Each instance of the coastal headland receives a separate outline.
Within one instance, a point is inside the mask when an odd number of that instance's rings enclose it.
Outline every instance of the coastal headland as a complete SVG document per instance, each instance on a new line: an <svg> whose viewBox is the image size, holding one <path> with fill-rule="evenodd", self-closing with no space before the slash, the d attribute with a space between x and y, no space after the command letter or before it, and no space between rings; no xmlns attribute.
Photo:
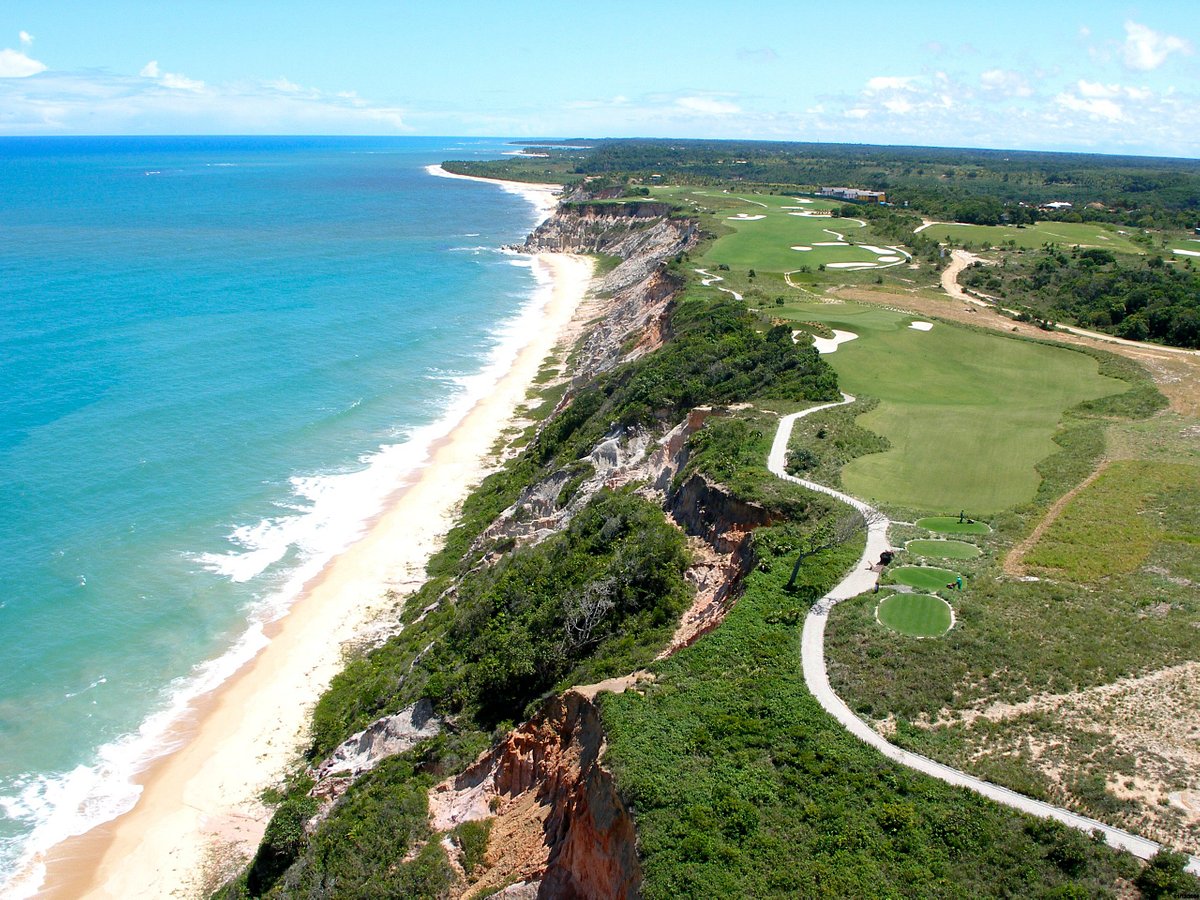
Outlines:
<svg viewBox="0 0 1200 900"><path fill-rule="evenodd" d="M256 657L197 705L178 727L171 752L152 763L142 775L138 805L121 817L57 846L36 865L46 867L40 896L69 898L194 896L212 887L205 876L222 874L222 866L246 860L261 838L272 812L258 798L297 759L308 731L312 706L342 666L346 648L368 637L375 619L423 582L425 562L438 547L465 495L495 465L490 450L511 422L548 354L576 329L572 324L592 278L593 259L574 254L538 253L531 260L540 283L536 325L493 387L431 450L427 461L410 484L399 486L364 535L309 584L286 616L267 627L268 643ZM543 219L555 207L554 186L485 181L529 199Z"/></svg>

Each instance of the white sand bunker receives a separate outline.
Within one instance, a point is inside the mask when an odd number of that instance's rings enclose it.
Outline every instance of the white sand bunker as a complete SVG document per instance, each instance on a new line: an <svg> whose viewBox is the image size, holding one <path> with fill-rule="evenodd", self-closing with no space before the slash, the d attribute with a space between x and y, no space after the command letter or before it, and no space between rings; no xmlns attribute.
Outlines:
<svg viewBox="0 0 1200 900"><path fill-rule="evenodd" d="M933 327L932 323L921 321L915 321L910 323L909 328L915 330L926 332L931 331Z"/></svg>
<svg viewBox="0 0 1200 900"><path fill-rule="evenodd" d="M878 262L883 263L892 263L901 262L903 258L902 257L894 256L888 255L890 256L883 256L879 258Z"/></svg>
<svg viewBox="0 0 1200 900"><path fill-rule="evenodd" d="M1173 249L1173 253L1186 256L1195 257L1200 257L1200 251L1187 250L1181 249Z"/></svg>
<svg viewBox="0 0 1200 900"><path fill-rule="evenodd" d="M813 246L832 247L848 246L847 242L839 241L827 241L825 242L815 242Z"/></svg>
<svg viewBox="0 0 1200 900"><path fill-rule="evenodd" d="M840 344L857 339L858 335L856 333L839 330L833 330L833 338L829 338L813 337L813 345L819 354L830 354L835 352Z"/></svg>
<svg viewBox="0 0 1200 900"><path fill-rule="evenodd" d="M863 262L835 262L826 264L826 268L849 269L853 269L876 268L875 262Z"/></svg>
<svg viewBox="0 0 1200 900"><path fill-rule="evenodd" d="M800 251L804 252L811 251L812 247L795 245L790 248L795 251Z"/></svg>
<svg viewBox="0 0 1200 900"><path fill-rule="evenodd" d="M744 221L750 221L763 219L767 217L761 214L753 215L742 213L736 214L738 215L727 217L731 220Z"/></svg>

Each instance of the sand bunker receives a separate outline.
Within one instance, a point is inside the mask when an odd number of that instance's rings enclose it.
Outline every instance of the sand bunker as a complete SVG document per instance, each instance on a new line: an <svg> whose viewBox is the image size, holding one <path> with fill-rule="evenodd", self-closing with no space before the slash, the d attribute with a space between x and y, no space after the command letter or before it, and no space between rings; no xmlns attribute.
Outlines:
<svg viewBox="0 0 1200 900"><path fill-rule="evenodd" d="M734 216L728 217L730 220L745 221L750 221L763 219L767 217L761 214L755 215L740 213Z"/></svg>
<svg viewBox="0 0 1200 900"><path fill-rule="evenodd" d="M813 337L813 345L819 354L829 354L835 352L840 344L857 339L858 335L852 332L837 330L833 330L833 338L829 338Z"/></svg>
<svg viewBox="0 0 1200 900"><path fill-rule="evenodd" d="M1200 257L1200 251L1187 250L1181 249L1173 249L1172 253L1193 257Z"/></svg>
<svg viewBox="0 0 1200 900"><path fill-rule="evenodd" d="M926 332L930 331L934 327L932 323L921 321L915 321L910 323L909 328L915 330Z"/></svg>
<svg viewBox="0 0 1200 900"><path fill-rule="evenodd" d="M891 256L884 256L877 260L881 263L894 263L903 261L903 257Z"/></svg>
<svg viewBox="0 0 1200 900"><path fill-rule="evenodd" d="M835 262L826 264L826 268L847 269L853 269L874 268L877 266L872 262Z"/></svg>
<svg viewBox="0 0 1200 900"><path fill-rule="evenodd" d="M815 242L813 246L849 246L848 244L842 241L828 241L824 242Z"/></svg>
<svg viewBox="0 0 1200 900"><path fill-rule="evenodd" d="M800 251L804 252L811 251L813 248L806 246L800 246L792 246L791 249L795 251Z"/></svg>

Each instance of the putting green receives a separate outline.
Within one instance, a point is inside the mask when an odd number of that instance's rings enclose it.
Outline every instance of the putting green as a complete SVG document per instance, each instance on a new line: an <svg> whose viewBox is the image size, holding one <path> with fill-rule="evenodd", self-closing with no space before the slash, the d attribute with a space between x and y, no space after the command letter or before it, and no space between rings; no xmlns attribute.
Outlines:
<svg viewBox="0 0 1200 900"><path fill-rule="evenodd" d="M992 530L987 523L977 522L959 522L958 516L933 516L919 519L916 523L917 526L936 532L954 534L987 534Z"/></svg>
<svg viewBox="0 0 1200 900"><path fill-rule="evenodd" d="M907 541L905 549L910 553L926 557L952 559L971 559L981 555L981 551L976 545L961 541L951 540L923 539Z"/></svg>
<svg viewBox="0 0 1200 900"><path fill-rule="evenodd" d="M890 570L891 577L902 584L933 592L946 588L950 584L956 583L959 573L946 569L915 565L913 566L903 566Z"/></svg>
<svg viewBox="0 0 1200 900"><path fill-rule="evenodd" d="M1066 410L1083 401L1126 391L1125 382L1100 375L1096 358L1062 347L1016 340L999 334L938 323L929 332L908 328L914 317L873 305L805 301L774 307L773 314L801 321L813 321L860 336L824 358L836 370L841 388L853 395L879 398L880 404L856 423L889 439L892 446L886 451L856 458L844 467L841 480L848 493L899 507L932 512L964 508L985 517L1033 499L1041 479L1035 467L1059 448L1052 441Z"/></svg>
<svg viewBox="0 0 1200 900"><path fill-rule="evenodd" d="M876 609L876 616L882 624L900 633L917 637L935 637L944 634L952 627L953 619L951 606L939 597L921 594L895 594L883 600Z"/></svg>

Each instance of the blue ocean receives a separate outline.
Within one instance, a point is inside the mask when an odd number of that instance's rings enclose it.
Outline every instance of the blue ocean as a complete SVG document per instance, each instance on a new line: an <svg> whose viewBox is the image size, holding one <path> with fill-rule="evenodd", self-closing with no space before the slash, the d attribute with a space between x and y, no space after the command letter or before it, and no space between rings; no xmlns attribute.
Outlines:
<svg viewBox="0 0 1200 900"><path fill-rule="evenodd" d="M511 351L513 323L538 292L528 261L497 249L522 238L538 217L526 200L490 186L430 176L424 167L448 158L493 158L509 148L498 141L409 138L0 138L0 730L0 885L27 854L115 815L134 801L130 776L158 752L174 718L190 699L227 677L265 622L285 611L303 580L359 535L387 492L405 481L486 381L480 374Z"/></svg>

